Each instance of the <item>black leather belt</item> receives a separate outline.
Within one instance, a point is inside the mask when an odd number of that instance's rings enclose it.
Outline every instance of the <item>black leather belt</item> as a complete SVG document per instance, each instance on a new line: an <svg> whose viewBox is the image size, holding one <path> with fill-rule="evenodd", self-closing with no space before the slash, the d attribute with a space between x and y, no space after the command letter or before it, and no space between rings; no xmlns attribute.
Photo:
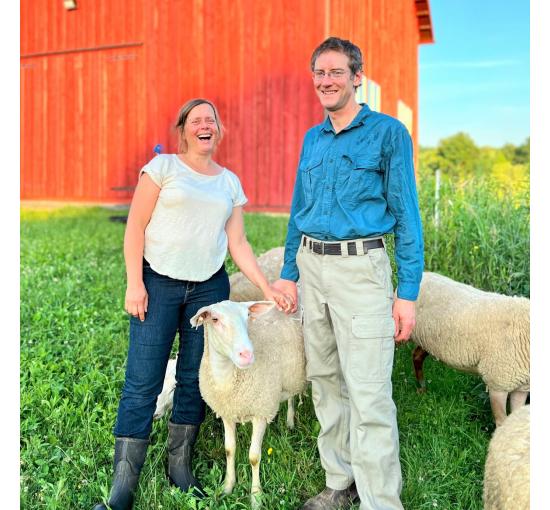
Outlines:
<svg viewBox="0 0 550 510"><path fill-rule="evenodd" d="M334 243L328 243L312 240L305 237L303 239L303 246L307 246L313 253L324 255L342 255L342 244L347 242L348 255L357 255L357 243L361 241L345 241ZM365 240L362 242L363 246L363 252L367 253L369 249L384 248L384 245L382 239L375 239L371 240Z"/></svg>

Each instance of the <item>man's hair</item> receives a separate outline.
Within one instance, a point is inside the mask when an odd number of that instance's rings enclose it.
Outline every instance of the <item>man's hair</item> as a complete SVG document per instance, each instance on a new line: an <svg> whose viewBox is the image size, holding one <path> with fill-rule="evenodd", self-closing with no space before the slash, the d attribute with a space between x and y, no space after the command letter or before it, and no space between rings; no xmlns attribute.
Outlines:
<svg viewBox="0 0 550 510"><path fill-rule="evenodd" d="M349 67L353 75L362 70L363 64L363 60L361 50L355 45L351 41L338 38L339 37L329 37L316 48L313 53L311 59L311 70L314 71L315 62L321 54L327 51L336 51L345 54L349 60Z"/></svg>

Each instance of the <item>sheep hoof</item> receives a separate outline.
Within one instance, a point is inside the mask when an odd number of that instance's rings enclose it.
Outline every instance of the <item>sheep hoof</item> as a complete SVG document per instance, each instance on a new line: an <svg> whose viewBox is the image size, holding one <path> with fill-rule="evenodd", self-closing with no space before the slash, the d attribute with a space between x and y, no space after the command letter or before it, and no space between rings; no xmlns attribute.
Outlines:
<svg viewBox="0 0 550 510"><path fill-rule="evenodd" d="M260 488L253 488L252 491L250 498L251 504L251 508L254 510L261 508L261 506L262 492Z"/></svg>
<svg viewBox="0 0 550 510"><path fill-rule="evenodd" d="M225 484L224 487L223 492L226 496L227 495L231 494L235 484L234 483L232 484Z"/></svg>
<svg viewBox="0 0 550 510"><path fill-rule="evenodd" d="M425 394L427 392L427 388L424 386L420 386L422 387L418 387L416 390L418 394Z"/></svg>

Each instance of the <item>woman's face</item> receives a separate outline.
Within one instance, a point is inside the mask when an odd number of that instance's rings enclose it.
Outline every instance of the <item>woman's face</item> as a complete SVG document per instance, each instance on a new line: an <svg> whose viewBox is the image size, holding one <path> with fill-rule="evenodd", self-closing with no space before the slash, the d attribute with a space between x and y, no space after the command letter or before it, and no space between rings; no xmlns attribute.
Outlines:
<svg viewBox="0 0 550 510"><path fill-rule="evenodd" d="M190 112L185 123L183 133L183 138L187 141L188 152L203 154L210 154L214 152L220 135L213 108L208 104L204 103L194 107Z"/></svg>

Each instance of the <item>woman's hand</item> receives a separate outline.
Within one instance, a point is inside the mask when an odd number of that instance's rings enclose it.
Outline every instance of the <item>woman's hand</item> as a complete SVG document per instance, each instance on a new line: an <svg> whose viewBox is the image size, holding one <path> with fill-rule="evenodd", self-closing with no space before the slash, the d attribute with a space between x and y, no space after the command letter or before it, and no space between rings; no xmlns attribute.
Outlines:
<svg viewBox="0 0 550 510"><path fill-rule="evenodd" d="M284 294L278 290L270 286L263 290L265 300L275 302L279 311L283 311L287 314L291 313L293 309L293 303L290 296Z"/></svg>
<svg viewBox="0 0 550 510"><path fill-rule="evenodd" d="M272 289L281 293L286 297L288 302L291 304L290 309L287 313L295 313L297 310L297 303L298 299L297 292L297 287L296 282L284 279L279 279L271 284Z"/></svg>
<svg viewBox="0 0 550 510"><path fill-rule="evenodd" d="M140 284L127 287L125 298L125 309L131 316L138 317L143 322L145 319L145 313L147 312L148 304L148 295L144 284L141 282Z"/></svg>

